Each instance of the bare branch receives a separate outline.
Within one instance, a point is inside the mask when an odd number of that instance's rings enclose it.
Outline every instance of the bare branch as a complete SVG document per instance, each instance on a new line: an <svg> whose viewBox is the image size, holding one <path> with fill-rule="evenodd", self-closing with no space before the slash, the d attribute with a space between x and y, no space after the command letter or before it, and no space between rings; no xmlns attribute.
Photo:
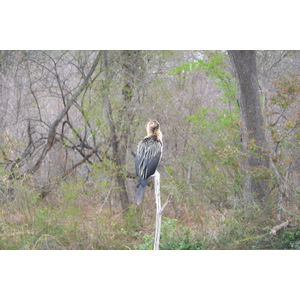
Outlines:
<svg viewBox="0 0 300 300"><path fill-rule="evenodd" d="M169 194L169 195L166 201L163 206L164 207L161 207L160 192L160 174L157 170L154 175L155 179L155 189L156 205L157 209L156 216L156 226L154 244L154 250L159 250L159 245L161 229L161 220L162 214L165 208L170 202L173 195L174 194Z"/></svg>
<svg viewBox="0 0 300 300"><path fill-rule="evenodd" d="M32 174L36 172L39 168L41 164L48 152L52 147L55 139L56 131L57 127L65 115L79 96L89 83L89 81L95 69L99 62L101 54L99 50L98 54L93 63L92 66L83 82L78 89L78 91L73 95L59 115L56 118L50 126L46 145L45 145L43 150L35 165L29 170L26 172Z"/></svg>
<svg viewBox="0 0 300 300"><path fill-rule="evenodd" d="M75 168L82 164L86 161L95 153L96 153L101 144L102 143L98 143L92 150L92 151L87 154L82 160L72 166L72 168L70 168L67 172L66 170L65 174L61 177L64 178L70 174Z"/></svg>
<svg viewBox="0 0 300 300"><path fill-rule="evenodd" d="M270 232L270 234L276 235L276 232L281 229L288 226L289 222L290 221L287 221L279 225L272 228Z"/></svg>

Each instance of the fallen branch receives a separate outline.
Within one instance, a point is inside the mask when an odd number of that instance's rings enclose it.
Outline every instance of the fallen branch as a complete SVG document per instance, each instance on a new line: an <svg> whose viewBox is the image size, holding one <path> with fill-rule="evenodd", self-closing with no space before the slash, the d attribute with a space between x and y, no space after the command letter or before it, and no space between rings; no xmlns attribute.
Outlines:
<svg viewBox="0 0 300 300"><path fill-rule="evenodd" d="M290 221L287 221L279 225L272 228L270 232L270 234L276 235L276 232L281 229L288 226L289 222Z"/></svg>

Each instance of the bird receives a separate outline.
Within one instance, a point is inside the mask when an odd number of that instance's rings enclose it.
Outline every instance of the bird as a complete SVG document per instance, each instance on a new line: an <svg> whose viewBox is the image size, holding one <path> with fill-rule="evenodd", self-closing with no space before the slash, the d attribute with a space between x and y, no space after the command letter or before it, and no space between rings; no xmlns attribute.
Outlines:
<svg viewBox="0 0 300 300"><path fill-rule="evenodd" d="M135 158L135 162L136 174L138 178L137 186L137 193L136 200L138 205L140 204L144 196L148 179L151 176L155 173L158 165L160 161L162 154L163 147L162 138L162 134L160 130L160 125L158 121L154 120L149 120L146 125L147 136L144 137L138 144L137 149L137 153Z"/></svg>

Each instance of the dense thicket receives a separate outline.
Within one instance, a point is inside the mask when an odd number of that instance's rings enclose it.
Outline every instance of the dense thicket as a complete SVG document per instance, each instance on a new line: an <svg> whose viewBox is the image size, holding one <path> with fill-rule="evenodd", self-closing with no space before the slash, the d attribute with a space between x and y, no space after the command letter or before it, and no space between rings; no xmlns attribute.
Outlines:
<svg viewBox="0 0 300 300"><path fill-rule="evenodd" d="M160 164L162 199L173 192L173 202L165 211L161 245L162 249L252 249L299 248L299 186L300 162L299 139L300 53L296 51L255 51L250 58L255 60L255 72L258 95L250 92L248 104L250 111L259 105L261 119L256 128L264 133L263 150L251 137L253 132L247 126L241 110L241 82L248 88L247 75L236 80L238 64L234 64L225 51L0 51L0 198L0 249L147 249L152 247L155 216L154 189L148 188L141 208L137 209L135 201L136 181L134 170L134 159L137 143L146 134L145 125L148 119L157 119L161 124L164 146L163 158ZM270 229L288 219L289 225L271 236ZM247 190L247 178L251 178L251 185L264 187L262 195L254 189ZM250 137L245 145L245 135Z"/></svg>

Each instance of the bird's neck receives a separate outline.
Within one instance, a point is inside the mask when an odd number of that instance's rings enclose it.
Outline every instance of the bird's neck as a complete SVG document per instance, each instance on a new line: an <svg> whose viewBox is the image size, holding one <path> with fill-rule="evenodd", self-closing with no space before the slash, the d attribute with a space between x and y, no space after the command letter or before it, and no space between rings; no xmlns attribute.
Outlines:
<svg viewBox="0 0 300 300"><path fill-rule="evenodd" d="M160 130L159 129L156 133L157 137L158 140L162 141L162 134Z"/></svg>
<svg viewBox="0 0 300 300"><path fill-rule="evenodd" d="M162 134L160 130L159 129L154 132L154 131L150 129L151 130L147 130L147 136L154 135L156 135L158 140L162 141Z"/></svg>

